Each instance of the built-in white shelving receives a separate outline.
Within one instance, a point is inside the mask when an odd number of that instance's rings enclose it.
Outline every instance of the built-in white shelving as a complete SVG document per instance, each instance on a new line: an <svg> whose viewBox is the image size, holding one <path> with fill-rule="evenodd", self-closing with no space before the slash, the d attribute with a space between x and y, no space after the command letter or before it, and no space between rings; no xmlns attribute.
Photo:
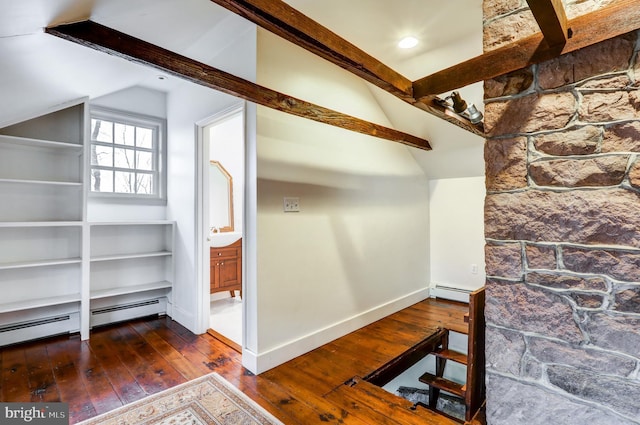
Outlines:
<svg viewBox="0 0 640 425"><path fill-rule="evenodd" d="M92 300L136 293L160 290L172 289L172 282L168 281L160 281L158 282L153 282L144 284L121 287L116 287L102 290L92 291L90 297Z"/></svg>
<svg viewBox="0 0 640 425"><path fill-rule="evenodd" d="M79 143L72 143L38 139L24 137L5 135L0 135L0 146L11 146L21 148L34 148L56 150L67 150L71 152L75 152L77 155L81 155L83 151L83 144Z"/></svg>
<svg viewBox="0 0 640 425"><path fill-rule="evenodd" d="M113 255L108 255L93 257L91 259L92 262L109 261L123 260L132 259L142 258L157 257L171 256L173 252L167 251L161 251L157 252L144 252L131 254Z"/></svg>
<svg viewBox="0 0 640 425"><path fill-rule="evenodd" d="M88 169L88 113L86 101L82 100L57 108L39 117L0 129L0 281L0 346L34 338L66 332L80 331L82 338L89 338L90 327L147 314L168 313L173 282L174 222L161 220L110 222L91 222L87 221Z"/></svg>
<svg viewBox="0 0 640 425"><path fill-rule="evenodd" d="M50 180L37 180L15 179L8 179L0 178L0 183L20 184L31 185L47 185L68 186L72 186L83 187L81 182L54 181Z"/></svg>
<svg viewBox="0 0 640 425"><path fill-rule="evenodd" d="M83 225L83 221L35 221L31 222L17 221L15 222L0 222L0 228L5 227L13 228L26 227L79 227Z"/></svg>
<svg viewBox="0 0 640 425"><path fill-rule="evenodd" d="M58 259L46 260L30 261L14 262L4 263L0 263L0 270L15 269L24 268L41 267L70 264L80 264L83 260L79 258Z"/></svg>
<svg viewBox="0 0 640 425"><path fill-rule="evenodd" d="M58 296L42 298L38 298L31 300L19 301L8 303L0 304L0 314L19 311L23 310L40 308L64 304L80 302L81 298L80 293Z"/></svg>
<svg viewBox="0 0 640 425"><path fill-rule="evenodd" d="M150 307L147 303L141 301L162 299L154 308L165 309L172 288L174 263L173 262L174 224L170 221L154 220L154 221L89 223L90 231L90 277L91 323L101 323L105 320L98 314L108 314L119 320L126 318L130 306L131 314L135 315L138 309L142 312L148 312ZM105 299L111 299L113 304L122 308L116 314L110 309L104 309Z"/></svg>

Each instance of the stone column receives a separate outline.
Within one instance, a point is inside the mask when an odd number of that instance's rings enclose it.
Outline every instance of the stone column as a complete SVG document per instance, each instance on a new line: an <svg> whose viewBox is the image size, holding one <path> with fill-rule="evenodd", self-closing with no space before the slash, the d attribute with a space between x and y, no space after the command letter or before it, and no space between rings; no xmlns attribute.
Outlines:
<svg viewBox="0 0 640 425"><path fill-rule="evenodd" d="M485 220L487 291L487 416L489 425L640 425L640 91L640 66L638 58L638 35L634 32L523 70L485 82L486 182ZM486 52L539 30L525 0L484 0L484 44ZM606 6L607 1L564 1L569 18Z"/></svg>

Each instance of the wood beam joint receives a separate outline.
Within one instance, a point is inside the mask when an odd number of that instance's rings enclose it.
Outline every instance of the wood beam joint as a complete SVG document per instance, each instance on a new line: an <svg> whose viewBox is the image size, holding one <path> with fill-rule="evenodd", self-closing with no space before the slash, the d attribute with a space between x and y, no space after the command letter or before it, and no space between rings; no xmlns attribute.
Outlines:
<svg viewBox="0 0 640 425"><path fill-rule="evenodd" d="M528 5L542 32L545 40L549 46L554 46L565 45L567 41L570 37L566 14L561 0L527 0Z"/></svg>
<svg viewBox="0 0 640 425"><path fill-rule="evenodd" d="M567 31L571 30L571 37L567 36L566 44L553 46L545 42L543 33L539 32L528 37L487 52L482 55L427 76L413 82L414 97L420 101L431 96L449 92L476 82L487 80L539 63L543 62L594 44L640 29L640 10L637 0L617 0L604 8L579 16L568 21Z"/></svg>
<svg viewBox="0 0 640 425"><path fill-rule="evenodd" d="M417 102L413 95L413 83L409 80L349 42L287 4L281 0L211 0L211 1L285 39L360 77L406 102L430 114L447 121L465 130L484 137L482 124L473 124L465 118L447 112L430 98Z"/></svg>

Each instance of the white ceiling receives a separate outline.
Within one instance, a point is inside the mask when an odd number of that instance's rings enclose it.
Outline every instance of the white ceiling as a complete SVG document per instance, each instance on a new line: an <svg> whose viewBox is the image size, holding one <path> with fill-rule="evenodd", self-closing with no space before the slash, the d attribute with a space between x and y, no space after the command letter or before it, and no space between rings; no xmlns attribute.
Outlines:
<svg viewBox="0 0 640 425"><path fill-rule="evenodd" d="M39 112L47 107L85 96L94 98L135 85L141 85L165 91L178 90L185 83L173 78L159 82L157 71L141 67L45 34L42 28L54 24L91 18L95 21L243 77L242 64L216 64L217 53L232 41L243 20L207 0L0 0L0 127ZM430 0L285 0L291 5L412 80L445 68L481 53L482 15L481 2L477 0L438 1ZM396 128L429 139L435 152L416 152L415 156L424 169L439 177L482 175L482 139L406 104L372 86L371 91ZM418 36L421 44L409 51L401 51L396 46L398 39L407 34ZM463 96L481 108L482 88L476 85L461 90ZM458 151L472 152L470 163L457 165L453 158L458 157L457 163L464 162Z"/></svg>
<svg viewBox="0 0 640 425"><path fill-rule="evenodd" d="M477 0L455 0L451 1L429 0L284 0L289 4L408 78L414 80L482 53L482 2ZM398 40L407 35L416 36L420 41L417 47L409 50L397 49ZM442 49L475 40L472 46L461 51L450 50L446 55L442 55Z"/></svg>

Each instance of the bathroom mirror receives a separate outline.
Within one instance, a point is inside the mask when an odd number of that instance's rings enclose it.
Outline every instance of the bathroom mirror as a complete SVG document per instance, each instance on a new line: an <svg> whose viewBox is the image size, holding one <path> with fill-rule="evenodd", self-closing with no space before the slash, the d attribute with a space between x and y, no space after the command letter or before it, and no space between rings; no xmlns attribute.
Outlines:
<svg viewBox="0 0 640 425"><path fill-rule="evenodd" d="M219 232L234 232L233 195L232 177L229 173L218 161L210 160L209 172L210 216L209 223L214 233Z"/></svg>

